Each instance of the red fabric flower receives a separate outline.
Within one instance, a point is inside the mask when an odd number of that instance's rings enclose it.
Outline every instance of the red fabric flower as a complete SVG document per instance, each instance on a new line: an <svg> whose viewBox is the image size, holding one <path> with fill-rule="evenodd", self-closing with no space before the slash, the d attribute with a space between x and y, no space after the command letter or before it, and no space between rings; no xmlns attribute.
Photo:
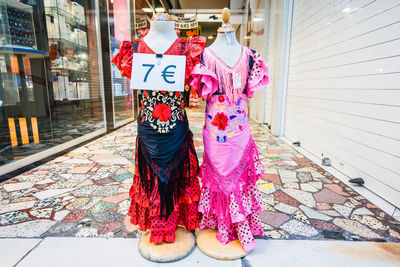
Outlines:
<svg viewBox="0 0 400 267"><path fill-rule="evenodd" d="M144 96L147 98L149 96L147 91L145 89L144 91Z"/></svg>
<svg viewBox="0 0 400 267"><path fill-rule="evenodd" d="M171 118L171 109L167 104L163 103L161 104L159 104L155 105L152 114L152 116L159 119L160 121L164 122L168 121L169 118Z"/></svg>
<svg viewBox="0 0 400 267"><path fill-rule="evenodd" d="M180 95L180 92L176 92L175 96L177 99Z"/></svg>
<svg viewBox="0 0 400 267"><path fill-rule="evenodd" d="M226 127L228 122L228 117L223 113L217 113L214 117L213 122L212 120L212 125L216 126L220 130L225 130Z"/></svg>
<svg viewBox="0 0 400 267"><path fill-rule="evenodd" d="M225 99L223 99L225 98L221 95L218 96L218 101L221 103L223 103Z"/></svg>

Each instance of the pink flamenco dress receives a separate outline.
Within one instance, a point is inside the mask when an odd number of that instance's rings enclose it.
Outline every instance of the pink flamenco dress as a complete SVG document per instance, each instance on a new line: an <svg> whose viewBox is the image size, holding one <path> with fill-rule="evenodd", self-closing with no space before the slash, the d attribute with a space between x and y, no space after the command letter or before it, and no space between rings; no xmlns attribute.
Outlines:
<svg viewBox="0 0 400 267"><path fill-rule="evenodd" d="M200 63L193 69L191 86L197 89L201 97L207 102L205 112L205 124L203 130L204 154L200 174L202 185L199 207L199 211L203 214L200 224L200 229L217 229L217 238L221 243L226 244L238 238L246 252L252 250L256 245L254 235L263 235L259 213L263 208L261 196L255 182L264 175L264 170L259 158L259 154L251 134L248 117L247 98L254 96L254 91L266 85L269 81L269 73L265 62L257 52L246 47L242 47L241 57L233 67L229 67L214 54L210 48L206 48L200 57Z"/></svg>

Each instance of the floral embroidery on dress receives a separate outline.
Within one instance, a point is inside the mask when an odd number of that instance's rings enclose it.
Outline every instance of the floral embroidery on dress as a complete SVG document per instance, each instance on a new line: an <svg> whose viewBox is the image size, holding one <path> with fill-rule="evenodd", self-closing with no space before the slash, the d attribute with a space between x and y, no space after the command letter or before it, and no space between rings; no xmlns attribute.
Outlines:
<svg viewBox="0 0 400 267"><path fill-rule="evenodd" d="M183 121L186 116L186 111L182 108L183 100L183 95L178 92L154 91L149 91L143 90L143 96L141 110L139 114L142 123L147 121L153 129L160 133L168 133L171 129L175 127L177 121Z"/></svg>
<svg viewBox="0 0 400 267"><path fill-rule="evenodd" d="M235 103L231 104L227 99L226 95L213 95L207 103L206 110L205 126L204 129L209 131L209 132L217 141L222 143L227 141L229 138L242 131L246 125L248 121L247 112L247 105L246 100L240 99Z"/></svg>

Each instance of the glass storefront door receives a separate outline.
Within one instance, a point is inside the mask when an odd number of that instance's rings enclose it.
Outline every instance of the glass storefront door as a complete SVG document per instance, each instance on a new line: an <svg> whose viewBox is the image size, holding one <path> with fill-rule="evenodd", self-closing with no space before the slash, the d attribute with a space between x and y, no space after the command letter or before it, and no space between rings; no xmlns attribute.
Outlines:
<svg viewBox="0 0 400 267"><path fill-rule="evenodd" d="M111 57L118 53L120 42L124 40L131 40L131 34L132 32L131 27L130 14L134 14L130 10L130 0L109 0L108 3L110 32L110 45ZM114 113L114 125L119 125L119 123L133 118L133 98L132 91L129 86L129 79L121 76L120 72L114 64L111 65L112 71L112 83L113 91Z"/></svg>
<svg viewBox="0 0 400 267"><path fill-rule="evenodd" d="M20 1L10 0L0 0L0 168L19 159L36 154L48 149L105 129L103 110L103 96L100 81L99 54L99 41L94 0L24 0Z"/></svg>

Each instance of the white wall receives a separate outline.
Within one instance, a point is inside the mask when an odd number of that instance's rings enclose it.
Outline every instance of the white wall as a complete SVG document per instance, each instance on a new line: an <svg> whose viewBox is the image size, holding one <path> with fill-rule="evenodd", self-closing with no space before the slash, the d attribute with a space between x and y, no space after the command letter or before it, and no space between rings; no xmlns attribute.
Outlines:
<svg viewBox="0 0 400 267"><path fill-rule="evenodd" d="M332 1L322 0L295 0L294 4L289 67L285 129L284 135L293 141L300 141L302 147L319 156L328 156L332 161L333 166L351 177L362 177L366 182L365 186L398 207L400 207L400 0L336 0Z"/></svg>
<svg viewBox="0 0 400 267"><path fill-rule="evenodd" d="M258 52L262 57L265 61L267 58L268 34L269 16L268 18L269 12L268 6L267 4L268 0L260 0L256 1L249 1L247 31L247 39L244 40L244 45L248 46ZM249 100L249 117L254 120L258 122L264 122L264 112L266 89L265 87L257 91L256 91L253 98Z"/></svg>

